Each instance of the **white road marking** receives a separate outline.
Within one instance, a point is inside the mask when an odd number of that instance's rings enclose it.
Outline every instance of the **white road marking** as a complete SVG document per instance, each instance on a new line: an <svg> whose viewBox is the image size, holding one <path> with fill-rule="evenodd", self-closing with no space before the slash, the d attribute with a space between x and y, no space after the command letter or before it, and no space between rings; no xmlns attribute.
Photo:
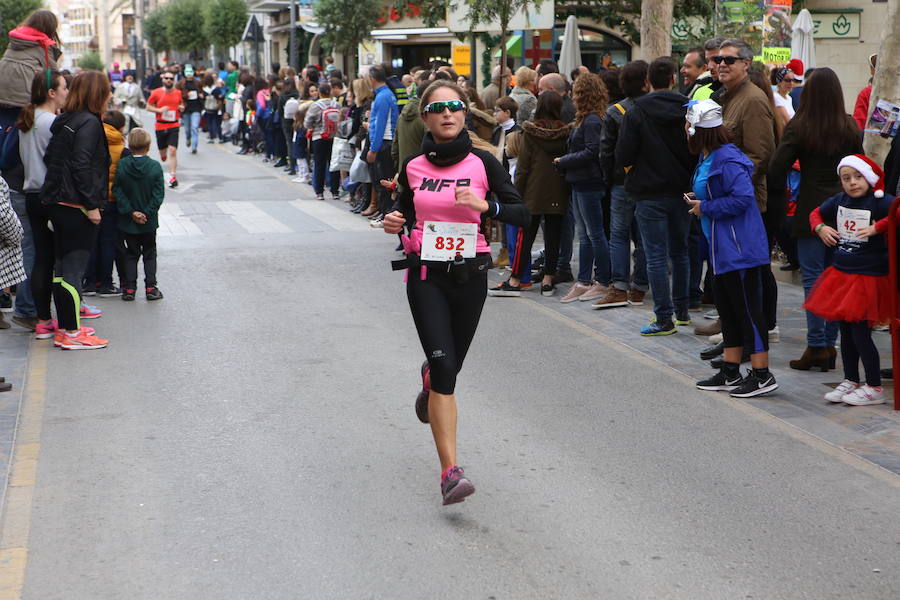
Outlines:
<svg viewBox="0 0 900 600"><path fill-rule="evenodd" d="M292 206L313 217L338 231L373 231L367 220L351 213L343 207L337 207L325 201L299 199L289 202Z"/></svg>
<svg viewBox="0 0 900 600"><path fill-rule="evenodd" d="M223 213L230 216L249 233L293 233L292 229L268 214L251 202L245 201L222 201L216 203Z"/></svg>
<svg viewBox="0 0 900 600"><path fill-rule="evenodd" d="M202 231L189 217L185 215L182 209L178 203L168 202L163 202L159 212L159 229L158 234L161 236L193 236L202 235Z"/></svg>

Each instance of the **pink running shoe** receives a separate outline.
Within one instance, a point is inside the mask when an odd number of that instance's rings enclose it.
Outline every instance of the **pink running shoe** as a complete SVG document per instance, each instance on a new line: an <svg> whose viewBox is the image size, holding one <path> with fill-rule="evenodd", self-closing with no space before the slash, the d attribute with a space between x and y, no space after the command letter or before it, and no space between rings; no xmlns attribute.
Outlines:
<svg viewBox="0 0 900 600"><path fill-rule="evenodd" d="M52 320L45 324L37 323L35 327L35 339L49 339L53 338L57 330L57 320Z"/></svg>
<svg viewBox="0 0 900 600"><path fill-rule="evenodd" d="M80 319L93 319L98 318L102 316L102 310L94 306L82 304L80 310Z"/></svg>
<svg viewBox="0 0 900 600"><path fill-rule="evenodd" d="M443 498L443 505L448 505L461 502L475 491L474 485L466 478L462 468L456 466L452 466L441 476L441 490Z"/></svg>
<svg viewBox="0 0 900 600"><path fill-rule="evenodd" d="M63 330L57 329L54 335L54 346L58 347L62 347L64 338L67 333ZM91 327L82 326L81 330L83 334L92 335L95 333L95 329Z"/></svg>

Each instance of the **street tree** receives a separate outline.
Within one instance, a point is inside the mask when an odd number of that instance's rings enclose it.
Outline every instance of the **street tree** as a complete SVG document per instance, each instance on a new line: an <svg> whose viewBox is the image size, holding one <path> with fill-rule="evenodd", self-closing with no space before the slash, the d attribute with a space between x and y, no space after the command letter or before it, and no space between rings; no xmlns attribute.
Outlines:
<svg viewBox="0 0 900 600"><path fill-rule="evenodd" d="M0 32L0 56L6 50L8 43L8 32L17 27L29 15L33 12L43 7L43 0L0 0L0 25L2 25L2 32Z"/></svg>
<svg viewBox="0 0 900 600"><path fill-rule="evenodd" d="M92 70L104 72L105 66L99 54L96 50L92 50L81 56L78 61L78 66L84 70Z"/></svg>
<svg viewBox="0 0 900 600"><path fill-rule="evenodd" d="M880 99L894 105L900 105L900 73L896 67L900 62L900 37L896 33L900 24L900 2L890 2L888 8L888 15L885 22L877 62L877 69L874 77L869 112L870 116ZM891 140L876 133L866 133L864 144L866 154L878 164L882 164L889 150ZM888 193L893 193L897 190L887 190Z"/></svg>
<svg viewBox="0 0 900 600"><path fill-rule="evenodd" d="M507 39L509 22L516 13L539 8L543 0L464 0L468 9L467 16L469 23L473 26L481 24L488 25L495 24L499 26L500 36L500 57L499 61L501 77L500 92L501 97L506 95L506 78L502 76L506 65Z"/></svg>
<svg viewBox="0 0 900 600"><path fill-rule="evenodd" d="M208 49L209 43L204 25L204 0L173 0L168 6L166 13L166 34L173 50L190 52L192 59L196 60L202 58Z"/></svg>
<svg viewBox="0 0 900 600"><path fill-rule="evenodd" d="M248 18L247 4L242 0L212 0L206 6L204 17L206 36L210 42L216 46L217 51L234 46L239 43Z"/></svg>
<svg viewBox="0 0 900 600"><path fill-rule="evenodd" d="M672 46L671 42L674 13L674 0L642 0L641 7L640 29L641 33L641 49L643 58L649 62L659 57L671 55Z"/></svg>
<svg viewBox="0 0 900 600"><path fill-rule="evenodd" d="M325 46L343 54L354 56L358 45L370 36L370 32L377 27L378 21L384 10L384 6L374 0L318 0L314 5L314 13L319 25L324 28L323 42Z"/></svg>
<svg viewBox="0 0 900 600"><path fill-rule="evenodd" d="M162 53L166 52L171 49L171 44L168 37L168 20L167 16L168 4L163 4L146 16L143 22L143 35L149 45L155 52Z"/></svg>

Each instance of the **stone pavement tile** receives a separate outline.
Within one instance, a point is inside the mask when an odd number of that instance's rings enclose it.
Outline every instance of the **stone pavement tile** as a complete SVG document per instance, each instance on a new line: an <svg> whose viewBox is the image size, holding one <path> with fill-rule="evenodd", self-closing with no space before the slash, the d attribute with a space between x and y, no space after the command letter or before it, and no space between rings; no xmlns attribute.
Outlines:
<svg viewBox="0 0 900 600"><path fill-rule="evenodd" d="M0 393L0 497L5 493L12 455L12 448L20 406L22 400L28 363L29 350L32 339L32 333L14 325L11 329L0 331L0 375L14 386L10 392Z"/></svg>
<svg viewBox="0 0 900 600"><path fill-rule="evenodd" d="M827 372L791 370L788 365L789 361L800 357L806 346L806 327L802 287L779 281L778 322L781 342L770 344L770 366L779 384L778 394L745 402L818 437L894 472L900 474L900 411L893 411L893 389L891 380L886 382L885 393L889 399L886 405L859 407L827 403L822 397L844 378L839 356L836 370ZM699 351L709 345L708 338L693 335L694 326L710 323L699 312L691 312L693 324L688 327L680 327L676 335L656 337L641 337L638 330L652 318L652 301L649 297L643 307L626 307L592 311L589 302L560 303L559 299L567 292L569 283L560 286L555 297L545 298L535 291L524 292L521 299L531 299L665 365L694 379L701 379L711 373L708 363L699 359ZM880 351L882 367L889 367L891 362L890 334L874 331L873 336ZM508 271L494 269L491 276L492 284L507 279ZM488 298L493 302L518 301L510 298Z"/></svg>

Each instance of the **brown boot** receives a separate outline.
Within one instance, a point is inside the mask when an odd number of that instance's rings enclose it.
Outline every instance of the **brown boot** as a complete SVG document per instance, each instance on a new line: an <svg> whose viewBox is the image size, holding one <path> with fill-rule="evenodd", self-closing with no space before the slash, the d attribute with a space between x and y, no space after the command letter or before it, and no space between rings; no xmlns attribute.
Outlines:
<svg viewBox="0 0 900 600"><path fill-rule="evenodd" d="M829 369L836 369L836 363L837 353L836 349L833 345L832 347L827 347L825 348L828 354L829 358Z"/></svg>
<svg viewBox="0 0 900 600"><path fill-rule="evenodd" d="M504 247L500 249L497 261L495 263L495 267L500 268L504 268L509 266L510 262L509 260L508 249Z"/></svg>
<svg viewBox="0 0 900 600"><path fill-rule="evenodd" d="M378 210L377 201L372 201L369 206L366 210L360 213L363 216L368 217L374 215Z"/></svg>
<svg viewBox="0 0 900 600"><path fill-rule="evenodd" d="M807 371L813 368L817 368L824 372L828 372L830 364L830 358L827 349L823 347L807 347L802 356L799 360L792 360L789 364L791 369Z"/></svg>
<svg viewBox="0 0 900 600"><path fill-rule="evenodd" d="M721 333L721 320L716 320L708 325L695 327L694 334L700 336L708 336L715 335Z"/></svg>

